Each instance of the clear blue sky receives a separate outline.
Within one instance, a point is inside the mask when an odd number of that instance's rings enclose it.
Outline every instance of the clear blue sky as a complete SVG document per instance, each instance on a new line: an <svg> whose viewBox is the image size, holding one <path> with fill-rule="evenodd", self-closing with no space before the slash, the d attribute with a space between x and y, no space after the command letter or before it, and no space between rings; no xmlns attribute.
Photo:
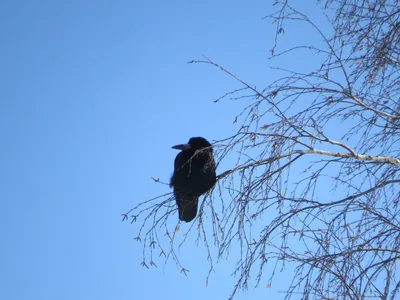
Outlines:
<svg viewBox="0 0 400 300"><path fill-rule="evenodd" d="M121 222L121 215L139 202L169 191L167 187L155 184L151 176L167 181L171 174L176 151L169 148L175 144L185 142L192 136L203 136L211 140L223 139L237 129L232 123L242 104L230 102L212 103L221 95L240 86L217 69L202 65L193 65L186 62L206 55L257 87L269 83L274 77L269 68L269 51L272 46L275 27L261 18L273 11L270 1L117 1L3 1L0 5L0 26L1 40L0 55L1 79L0 100L0 200L1 243L0 258L0 299L58 300L109 299L226 299L235 283L231 276L234 260L221 261L207 288L205 283L206 269L204 251L192 242L179 252L191 273L186 278L173 264L149 270L140 267L142 247L133 241L134 226ZM239 294L237 299L281 299L277 282L270 290L265 287ZM292 67L301 66L305 61L287 61ZM306 9L313 13L314 1L310 1ZM301 42L302 34L293 36Z"/></svg>

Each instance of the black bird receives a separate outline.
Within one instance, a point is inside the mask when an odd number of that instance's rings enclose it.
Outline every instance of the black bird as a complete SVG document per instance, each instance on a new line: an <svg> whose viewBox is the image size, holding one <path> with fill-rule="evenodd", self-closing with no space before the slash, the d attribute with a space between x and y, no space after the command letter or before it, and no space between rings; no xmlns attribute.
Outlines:
<svg viewBox="0 0 400 300"><path fill-rule="evenodd" d="M174 194L179 212L179 218L181 221L190 222L196 217L198 205L198 200L200 196L210 190L214 185L216 181L216 167L214 159L213 152L211 145L207 140L201 137L192 137L187 144L182 144L171 147L174 149L183 150L175 157L174 168L174 172L171 178L170 186L174 188Z"/></svg>

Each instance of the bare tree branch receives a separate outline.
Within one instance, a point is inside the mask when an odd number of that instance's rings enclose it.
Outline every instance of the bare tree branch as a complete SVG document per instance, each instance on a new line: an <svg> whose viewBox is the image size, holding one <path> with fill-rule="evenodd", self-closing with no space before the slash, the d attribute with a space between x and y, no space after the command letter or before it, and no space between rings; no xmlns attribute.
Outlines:
<svg viewBox="0 0 400 300"><path fill-rule="evenodd" d="M271 53L271 61L302 59L309 61L308 69L301 72L280 67L271 69L283 76L259 89L207 57L189 62L195 64L201 63L217 68L235 81L239 87L216 98L215 103L232 99L243 102L243 109L233 118L235 126L239 127L236 133L213 143L220 173L215 188L203 197L198 218L183 230L178 223L174 201L170 193L142 202L122 217L136 223L137 239L143 246L143 267L155 266L156 255L167 264L171 258L184 274L188 274L188 269L181 265L176 249L184 246L188 235L197 233L197 243L203 244L209 267L206 283L220 258L229 257L236 262L231 273L237 280L230 297L234 297L238 290L265 284L271 288L284 270L292 279L283 294L286 298L315 299L397 299L400 294L400 275L398 271L400 255L400 43L400 3L396 0L319 0L319 8L326 16L327 26L321 26L292 6L298 2L277 0L274 4L276 11L264 18L276 25L276 36ZM317 38L310 44L296 45L278 52L279 39L290 35L289 24L300 24L309 28Z"/></svg>

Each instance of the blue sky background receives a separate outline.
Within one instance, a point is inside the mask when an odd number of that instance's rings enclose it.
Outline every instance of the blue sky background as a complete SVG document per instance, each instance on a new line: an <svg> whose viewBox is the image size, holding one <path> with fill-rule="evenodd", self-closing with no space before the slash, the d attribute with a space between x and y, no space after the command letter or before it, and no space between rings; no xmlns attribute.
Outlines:
<svg viewBox="0 0 400 300"><path fill-rule="evenodd" d="M262 87L277 77L270 69L269 53L274 41L275 26L261 18L273 11L272 1L103 1L3 1L0 5L0 29L2 45L0 49L0 136L1 140L0 181L0 215L2 244L0 252L0 299L60 300L67 299L204 299L226 299L232 289L234 260L221 261L206 288L207 267L203 250L192 241L178 253L190 271L189 276L182 275L173 263L148 270L140 266L142 248L133 240L135 227L121 221L121 215L139 202L169 191L167 187L156 184L151 179L152 175L168 182L176 153L171 146L188 140L192 136L203 136L213 141L229 136L238 129L233 123L235 115L244 107L243 103L228 101L214 104L213 100L227 92L240 87L234 80L211 66L185 63L206 55L252 84ZM258 289L239 293L237 299L277 299L285 297L279 292L280 282L275 282L269 290L263 283ZM288 27L292 44L313 37L304 27ZM315 1L308 1L302 9L316 19L324 18L315 8ZM281 60L279 65L302 69L308 61L299 60Z"/></svg>

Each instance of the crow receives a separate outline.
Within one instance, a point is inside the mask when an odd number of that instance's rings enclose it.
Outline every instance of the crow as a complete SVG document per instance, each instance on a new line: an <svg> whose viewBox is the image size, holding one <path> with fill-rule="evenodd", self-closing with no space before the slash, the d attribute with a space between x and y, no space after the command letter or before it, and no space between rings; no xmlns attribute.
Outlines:
<svg viewBox="0 0 400 300"><path fill-rule="evenodd" d="M178 208L180 221L190 222L196 217L198 206L198 200L200 196L210 190L214 185L216 181L216 167L211 144L205 139L201 137L192 137L187 144L182 144L171 147L174 149L182 150L176 157L174 163L174 172L171 178L170 185L174 190L174 194Z"/></svg>

